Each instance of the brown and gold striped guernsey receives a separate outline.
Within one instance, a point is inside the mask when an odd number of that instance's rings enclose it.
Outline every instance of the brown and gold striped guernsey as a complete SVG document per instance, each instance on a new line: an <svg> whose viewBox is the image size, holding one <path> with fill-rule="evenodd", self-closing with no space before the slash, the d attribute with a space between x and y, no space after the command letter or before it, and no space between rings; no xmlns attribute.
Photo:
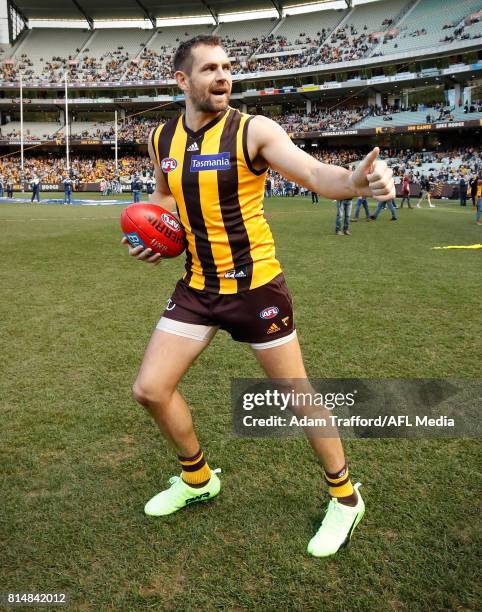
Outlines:
<svg viewBox="0 0 482 612"><path fill-rule="evenodd" d="M152 144L158 162L176 201L180 219L185 229L188 243L184 280L191 288L224 294L231 294L255 288L269 282L282 271L276 258L273 237L264 215L263 203L266 169L259 171L252 166L247 147L247 128L252 117L230 107L195 133L185 125L184 115L170 120L153 131Z"/></svg>

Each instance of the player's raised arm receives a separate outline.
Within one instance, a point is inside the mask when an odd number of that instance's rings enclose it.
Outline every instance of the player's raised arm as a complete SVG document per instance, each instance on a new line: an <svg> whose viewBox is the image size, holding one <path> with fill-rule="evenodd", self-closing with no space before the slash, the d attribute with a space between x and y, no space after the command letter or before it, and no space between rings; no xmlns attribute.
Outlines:
<svg viewBox="0 0 482 612"><path fill-rule="evenodd" d="M352 172L339 166L324 164L300 149L293 143L286 132L275 122L263 116L257 116L252 120L248 133L248 146L251 159L261 158L272 168L285 177L330 199L339 200L352 198L358 195L374 196L379 202L392 199L395 195L392 172L383 161L377 159L379 150L376 146Z"/></svg>

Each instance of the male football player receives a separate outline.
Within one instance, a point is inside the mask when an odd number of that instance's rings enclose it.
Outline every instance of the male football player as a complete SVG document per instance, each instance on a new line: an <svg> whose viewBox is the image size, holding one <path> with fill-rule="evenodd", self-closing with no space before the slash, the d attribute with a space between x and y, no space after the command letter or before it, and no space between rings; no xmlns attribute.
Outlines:
<svg viewBox="0 0 482 612"><path fill-rule="evenodd" d="M177 210L187 237L186 272L176 286L165 311L152 335L133 388L134 399L149 410L163 434L176 450L182 471L181 476L170 478L171 486L146 502L145 513L151 516L168 515L196 501L205 501L217 495L220 489L220 478L211 470L194 430L190 410L177 388L178 381L209 343L219 328L226 330L234 340L249 343L268 377L294 381L295 390L307 377L294 324L291 298L275 253L273 238L263 213L263 199L266 174L269 167L289 180L333 200L351 199L357 195L369 195L380 201L393 198L395 194L391 170L379 160L377 147L352 171L321 163L294 145L286 133L278 124L263 116L250 116L228 106L233 81L228 57L216 36L198 36L179 45L174 60L175 78L186 99L185 113L152 130L149 140L149 153L155 168L156 190L149 200L170 210ZM352 486L340 438L312 436L308 439L323 467L331 500L321 527L308 544L308 553L319 557L331 555L347 542L364 513L364 504L357 486ZM141 246L128 249L131 255L151 264L159 264L160 256ZM261 315L267 307L270 313L268 322Z"/></svg>

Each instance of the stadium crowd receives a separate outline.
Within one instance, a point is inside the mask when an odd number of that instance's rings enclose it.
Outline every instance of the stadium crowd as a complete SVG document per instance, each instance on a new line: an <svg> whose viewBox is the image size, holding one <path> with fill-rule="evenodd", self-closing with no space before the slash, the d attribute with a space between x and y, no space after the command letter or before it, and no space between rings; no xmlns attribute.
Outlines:
<svg viewBox="0 0 482 612"><path fill-rule="evenodd" d="M143 117L132 117L119 122L117 137L119 142L146 143L151 129L160 123L163 119L150 119ZM115 128L113 122L100 122L95 124L92 128L84 130L76 134L82 138L97 138L101 140L113 140L115 136Z"/></svg>
<svg viewBox="0 0 482 612"><path fill-rule="evenodd" d="M32 142L41 140L43 141L54 140L63 137L63 130L61 131L59 130L55 135L51 133L45 133L40 135L31 133L28 127L24 131L24 142ZM19 129L14 129L8 130L8 123L2 127L0 139L5 140L20 141L21 134Z"/></svg>
<svg viewBox="0 0 482 612"><path fill-rule="evenodd" d="M351 109L318 109L306 114L290 111L280 115L271 116L272 119L281 125L286 131L294 133L324 130L334 130L345 129L357 123L370 114L370 108L364 107L356 107Z"/></svg>
<svg viewBox="0 0 482 612"><path fill-rule="evenodd" d="M113 158L103 158L93 154L89 155L74 155L70 159L70 174L67 168L65 157L53 155L39 155L25 158L23 174L21 170L20 161L18 156L0 159L0 176L3 181L10 180L19 185L28 184L36 177L40 178L41 182L45 184L54 184L61 183L66 176L70 175L79 183L100 183L104 181L113 181L117 176L122 183L129 182L131 177L137 175L147 177L153 174L153 167L147 155L130 155L120 157L117 170Z"/></svg>
<svg viewBox="0 0 482 612"><path fill-rule="evenodd" d="M392 119L392 115L405 111L426 112L425 122L454 121L453 107L440 103L434 103L429 106L422 104L414 104L407 106L377 105L355 106L347 108L319 108L315 102L312 111L308 114L301 108L291 109L281 114L268 115L291 133L315 131L330 131L351 128L368 116L381 116L387 121ZM146 143L148 135L151 129L166 119L160 116L153 118L134 116L119 120L117 137L119 143ZM74 121L70 126L70 139L98 139L102 141L113 141L115 136L114 122L99 122L87 125L84 129ZM56 141L60 144L65 141L65 128L51 129L48 134L31 133L31 127L26 122L24 133L24 142L47 141ZM16 142L20 141L20 129L9 129L8 123L0 127L0 140L8 140ZM465 113L474 112L482 112L482 100L473 100L469 105L468 101L463 108Z"/></svg>
<svg viewBox="0 0 482 612"><path fill-rule="evenodd" d="M479 11L466 17L460 22L456 24L445 24L442 29L444 30L448 29L453 31L440 39L440 42L453 42L457 40L464 40L480 38L482 35L479 33L471 33L466 31L466 27L470 26L475 23L479 23L482 18L482 11Z"/></svg>
<svg viewBox="0 0 482 612"><path fill-rule="evenodd" d="M476 39L480 38L482 34L478 32L473 33L466 31L466 27L471 26L472 24L480 22L482 15L482 11L479 11L466 15L463 19L454 24L445 24L442 28L442 30L450 30L449 34L445 34L443 38L440 38L440 42L445 43L450 43L459 40L463 40ZM403 26L400 30L396 30L395 35L391 37L403 39L408 37L417 38L427 35L427 29L424 27L408 32ZM394 44L394 49L398 49L398 44ZM376 55L382 55L381 51L380 53Z"/></svg>
<svg viewBox="0 0 482 612"><path fill-rule="evenodd" d="M310 65L335 63L363 58L379 47L374 55L383 55L383 44L392 39L423 36L427 34L426 27L421 27L411 32L393 27L393 19L387 18L376 31L368 23L360 27L349 23L333 30L321 27L315 36L300 32L290 40L285 35L267 35L244 40L236 40L228 36L221 39L232 59L232 74L287 69L294 69ZM172 79L172 60L175 48L166 44L156 50L143 47L141 53L128 51L120 44L98 56L92 55L89 48L78 49L68 57L54 56L49 59L40 58L41 69L36 68L25 52L15 59L9 58L0 58L0 81L17 82L21 73L26 82L34 85L42 82L61 83L67 70L71 83L94 83L157 80ZM480 34L467 32L466 28L480 20L480 12L468 15L457 24L445 24L443 43L480 37ZM266 58L257 57L267 53L279 54ZM293 54L285 54L290 51L299 51Z"/></svg>
<svg viewBox="0 0 482 612"><path fill-rule="evenodd" d="M317 32L316 37L309 36L304 32L300 32L298 36L292 41L283 35L273 35L271 34L263 38L262 43L256 51L257 54L284 52L293 48L306 47L318 47L325 41L331 31L327 28L323 28Z"/></svg>
<svg viewBox="0 0 482 612"><path fill-rule="evenodd" d="M478 149L470 148L461 148L443 152L434 152L402 150L382 150L380 156L392 168L396 185L401 184L404 178L411 184L419 184L423 190L425 184L431 185L432 194L436 197L441 195L443 184L461 185L462 178L466 190L470 182L481 176L482 170L482 157ZM314 157L325 163L339 165L350 168L365 155L366 151L354 149L316 149L310 152ZM288 197L298 195L309 196L309 191L282 177L274 171L269 171L265 195Z"/></svg>
<svg viewBox="0 0 482 612"><path fill-rule="evenodd" d="M311 113L305 113L302 108L292 109L281 114L270 116L288 132L293 133L316 131L330 131L343 130L355 126L366 117L375 116L383 117L384 121L392 121L392 115L405 111L426 112L425 122L454 121L453 107L440 103L434 103L429 106L422 104L413 104L406 106L378 105L354 106L350 108L319 108L315 102ZM135 116L119 120L117 135L118 143L146 143L150 130L166 119L160 116L155 118ZM74 121L70 125L70 136L72 140L85 139L97 139L103 141L113 141L115 136L114 122L99 122L85 125ZM27 122L24 132L24 142L52 141L61 144L65 142L65 127L50 130L48 134L31 133L31 128ZM9 129L8 123L0 127L0 140L19 142L20 138L20 129ZM465 113L482 112L482 100L474 100L463 107Z"/></svg>
<svg viewBox="0 0 482 612"><path fill-rule="evenodd" d="M419 183L424 175L434 182L454 184L459 182L462 177L466 180L482 171L482 155L479 149L467 147L442 151L421 151L386 149L381 151L380 158L385 159L393 170L396 182L401 182L403 176L407 175L411 182ZM102 191L109 187L109 183L119 183L124 189L128 188L133 177L137 175L146 187L153 177L153 167L147 155L129 155L120 157L117 170L113 158L105 158L92 154L71 156L70 175L76 183L96 183ZM23 176L18 157L0 158L0 178L2 182L11 181L16 184L28 187L33 179L38 178L44 184L60 184L69 174L64 157L53 155L38 155L25 158ZM329 149L313 147L310 154L324 163L340 165L348 167L364 157L367 151L355 148ZM274 192L283 191L282 195L286 195L286 181L271 171L270 178ZM289 189L299 191L298 186L292 185Z"/></svg>
<svg viewBox="0 0 482 612"><path fill-rule="evenodd" d="M146 143L150 130L155 126L157 126L162 119L150 119L143 117L132 117L118 122L118 142ZM80 131L74 122L70 127L70 137L72 140L79 139L85 139L114 140L115 134L115 130L113 122L97 122ZM57 141L61 143L65 142L65 129L62 127L52 132L41 134L32 134L27 123L24 132L24 142L47 141ZM1 127L0 139L16 141L20 141L20 129L8 130L8 123Z"/></svg>
<svg viewBox="0 0 482 612"><path fill-rule="evenodd" d="M304 113L302 109L291 110L271 117L281 125L289 132L330 131L344 129L354 126L365 118L371 116L380 116L387 120L391 120L391 115L406 111L417 112L427 112L426 119L428 123L441 120L450 121L454 120L453 112L454 108L441 103L435 103L428 106L421 104L413 104L406 106L402 105L396 106L386 104L378 105L355 106L350 108L316 108L309 113ZM482 101L473 101L469 106L468 102L464 108L466 112L477 112L482 111Z"/></svg>
<svg viewBox="0 0 482 612"><path fill-rule="evenodd" d="M465 147L443 151L417 151L405 150L389 152L387 156L395 177L401 177L407 174L415 182L419 182L422 176L428 176L432 181L453 184L458 183L462 177L466 179L471 176L479 174L482 168L482 155L479 148Z"/></svg>
<svg viewBox="0 0 482 612"><path fill-rule="evenodd" d="M158 51L144 48L138 59L135 58L128 62L124 80L128 81L151 80L167 80L173 78L172 62L174 54L174 49L164 46Z"/></svg>

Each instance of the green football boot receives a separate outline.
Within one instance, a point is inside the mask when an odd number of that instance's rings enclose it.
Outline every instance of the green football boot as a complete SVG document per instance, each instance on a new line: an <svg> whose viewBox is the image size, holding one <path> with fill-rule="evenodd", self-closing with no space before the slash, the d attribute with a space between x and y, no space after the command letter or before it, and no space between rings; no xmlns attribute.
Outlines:
<svg viewBox="0 0 482 612"><path fill-rule="evenodd" d="M362 483L358 483L353 487L357 491L358 501L356 506L352 507L339 503L336 498L332 498L322 523L319 529L308 545L308 553L316 557L326 557L334 554L341 548L345 546L350 542L353 532L363 517L365 512L365 505L361 496L358 490Z"/></svg>
<svg viewBox="0 0 482 612"><path fill-rule="evenodd" d="M180 476L174 476L169 479L170 487L156 495L147 502L144 509L145 514L151 516L163 516L171 514L191 504L203 501L207 501L218 495L221 487L221 483L217 474L222 471L218 468L211 472L211 477L209 481L205 486L198 488L194 488L185 483Z"/></svg>

